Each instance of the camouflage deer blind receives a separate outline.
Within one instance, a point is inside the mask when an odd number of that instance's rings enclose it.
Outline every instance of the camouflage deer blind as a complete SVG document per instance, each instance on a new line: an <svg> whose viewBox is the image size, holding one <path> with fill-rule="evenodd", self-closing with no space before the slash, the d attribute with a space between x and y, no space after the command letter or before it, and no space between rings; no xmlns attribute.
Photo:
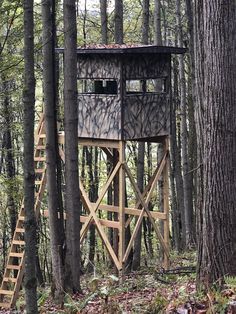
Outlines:
<svg viewBox="0 0 236 314"><path fill-rule="evenodd" d="M141 46L129 47L124 45L116 46L101 46L78 48L77 52L78 68L78 79L79 137L84 138L118 140L132 140L157 141L159 138L170 134L171 86L171 54L179 54L184 53L186 49L173 47Z"/></svg>

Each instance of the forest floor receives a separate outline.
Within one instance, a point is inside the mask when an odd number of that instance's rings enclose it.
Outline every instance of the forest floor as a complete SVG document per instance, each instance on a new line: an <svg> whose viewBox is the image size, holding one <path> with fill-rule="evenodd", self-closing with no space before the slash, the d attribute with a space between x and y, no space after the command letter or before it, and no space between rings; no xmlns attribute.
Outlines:
<svg viewBox="0 0 236 314"><path fill-rule="evenodd" d="M181 255L176 255L172 260L170 272L166 272L162 269L152 266L144 266L140 271L127 274L121 284L116 276L107 271L103 271L99 276L86 274L82 278L82 287L83 293L71 296L66 295L65 302L62 309L54 304L50 295L50 288L41 290L38 302L41 314L53 313L84 314L126 314L130 313L139 314L143 313L150 314L195 314L221 314L225 313L232 314L236 314L236 278L227 277L226 284L223 290L209 289L208 291L200 293L196 291L195 272L195 258L193 253ZM0 311L3 314L24 313L24 300L22 295L17 304L21 310L15 311Z"/></svg>

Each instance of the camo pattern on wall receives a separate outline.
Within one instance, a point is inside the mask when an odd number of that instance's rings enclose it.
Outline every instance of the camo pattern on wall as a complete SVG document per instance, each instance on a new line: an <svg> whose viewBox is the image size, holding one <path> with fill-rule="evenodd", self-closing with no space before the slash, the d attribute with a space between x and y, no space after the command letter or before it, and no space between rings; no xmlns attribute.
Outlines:
<svg viewBox="0 0 236 314"><path fill-rule="evenodd" d="M124 111L123 136L125 140L148 138L166 135L170 134L170 114L169 97L165 94L156 94L152 93L150 94L130 95L125 98Z"/></svg>
<svg viewBox="0 0 236 314"><path fill-rule="evenodd" d="M170 55L158 55L154 54L148 55L137 54L135 55L125 55L123 63L123 72L126 79L137 79L163 77L169 76L170 59Z"/></svg>
<svg viewBox="0 0 236 314"><path fill-rule="evenodd" d="M120 63L119 58L115 55L104 55L96 54L94 55L79 55L78 60L78 78L115 78L119 79L120 77Z"/></svg>
<svg viewBox="0 0 236 314"><path fill-rule="evenodd" d="M118 140L121 139L137 139L161 136L169 134L170 130L170 91L169 87L170 75L170 55L152 55L134 54L130 55L118 54L110 55L93 54L89 55L79 55L78 60L78 78L84 78L94 79L99 78L107 79L111 78L117 81L118 95L90 94L78 94L79 118L79 136L87 138L110 139ZM126 95L125 91L126 80L155 78L157 77L163 77L167 78L167 88L165 93L143 93Z"/></svg>
<svg viewBox="0 0 236 314"><path fill-rule="evenodd" d="M121 139L121 100L119 96L103 95L96 95L92 94L90 95L79 95L78 98L79 117L78 118L78 127L79 137L103 139Z"/></svg>

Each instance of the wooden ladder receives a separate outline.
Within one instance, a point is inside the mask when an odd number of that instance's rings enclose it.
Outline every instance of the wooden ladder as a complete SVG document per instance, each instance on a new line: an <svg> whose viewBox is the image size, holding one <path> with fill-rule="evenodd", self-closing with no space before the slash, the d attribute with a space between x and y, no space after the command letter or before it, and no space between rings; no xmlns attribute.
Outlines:
<svg viewBox="0 0 236 314"><path fill-rule="evenodd" d="M23 278L24 270L25 245L24 236L25 229L24 228L25 213L24 206L24 201L23 199L21 206L16 226L8 256L7 262L0 289L0 308L8 309L14 307L16 303ZM34 155L35 167L35 207L36 219L38 219L41 201L46 184L46 166L45 143L45 137L46 139L44 124L44 115L42 114L36 131L35 138L35 151Z"/></svg>

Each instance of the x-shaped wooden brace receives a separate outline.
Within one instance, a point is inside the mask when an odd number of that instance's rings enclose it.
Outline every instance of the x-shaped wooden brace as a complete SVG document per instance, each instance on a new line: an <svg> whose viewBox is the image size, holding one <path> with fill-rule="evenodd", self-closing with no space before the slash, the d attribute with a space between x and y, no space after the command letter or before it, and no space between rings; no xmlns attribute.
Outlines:
<svg viewBox="0 0 236 314"><path fill-rule="evenodd" d="M89 199L82 183L80 179L79 185L80 183L80 189L83 202L84 205L90 213L86 221L82 227L81 231L80 240L81 244L84 239L89 227L93 220L94 220L96 226L103 242L112 258L118 270L119 270L123 267L122 266L117 257L110 243L102 225L101 224L98 217L97 217L96 213L103 198L109 187L115 176L118 172L121 166L121 162L118 162L108 179L101 192L95 204L92 204Z"/></svg>
<svg viewBox="0 0 236 314"><path fill-rule="evenodd" d="M150 189L145 200L144 199L145 191L142 195L127 165L128 164L124 164L125 170L133 186L136 196L139 200L136 207L138 208L140 204L142 205L142 209L141 211L130 240L123 259L123 264L127 259L128 257L134 241L136 237L142 221L145 211L152 224L158 238L162 246L167 257L169 257L169 253L168 249L159 229L156 224L148 208L148 205L150 201L152 194L157 183L166 164L167 160L168 152L166 152L163 157L159 167L157 170L156 174L152 181Z"/></svg>
<svg viewBox="0 0 236 314"><path fill-rule="evenodd" d="M149 181L142 194L142 196L144 199L152 186L153 186L154 189L156 183L159 179L164 167L163 168L162 165L163 159L164 159L168 156L166 155L164 155L160 162L158 166L155 170ZM127 220L126 219L125 228L127 228L129 224L130 224L134 217L135 216L130 216ZM135 208L139 208L140 204L141 206L141 202L139 199L134 207ZM153 183L155 179L155 184L153 184ZM162 166L161 171L160 170L160 166L161 168Z"/></svg>
<svg viewBox="0 0 236 314"><path fill-rule="evenodd" d="M84 205L90 213L86 221L82 227L80 240L82 244L84 239L90 225L94 219L94 221L102 240L106 247L118 270L122 269L122 264L125 263L128 257L134 241L136 237L145 213L145 211L152 224L158 238L162 246L167 257L169 257L169 252L165 242L148 208L148 205L150 201L152 194L157 183L167 162L168 152L166 152L163 157L159 166L153 175L142 195L126 163L118 162L108 179L101 192L95 204L92 204L89 199L83 185L81 181L79 181L82 200ZM115 176L119 170L122 166L127 174L134 189L137 199L139 199L135 207L138 208L141 204L142 208L133 232L129 243L124 255L122 263L119 261L112 247L96 213L101 203L103 198L107 191ZM64 152L60 149L60 154L63 160L64 158ZM125 224L130 223L131 219ZM146 200L143 198L147 195Z"/></svg>
<svg viewBox="0 0 236 314"><path fill-rule="evenodd" d="M112 172L102 190L95 204L91 203L85 190L82 182L80 178L79 181L79 186L83 204L89 212L89 216L88 216L86 221L82 227L80 235L80 242L82 243L88 230L88 229L94 219L94 221L96 226L101 237L101 238L105 245L118 270L119 270L123 267L122 266L117 257L112 247L102 226L96 214L96 213L103 198L107 191L115 176L118 172L122 164L118 162ZM65 156L64 152L60 147L59 152L61 157L64 162L65 162Z"/></svg>

